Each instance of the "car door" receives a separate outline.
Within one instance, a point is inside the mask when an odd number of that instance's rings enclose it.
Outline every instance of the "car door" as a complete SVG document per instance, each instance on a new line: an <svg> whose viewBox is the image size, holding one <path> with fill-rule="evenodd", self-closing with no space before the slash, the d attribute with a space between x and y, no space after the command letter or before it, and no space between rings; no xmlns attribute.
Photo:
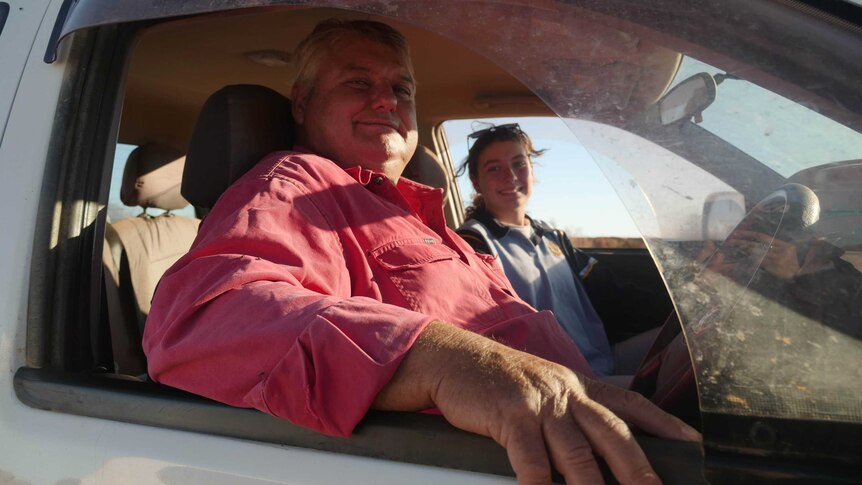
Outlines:
<svg viewBox="0 0 862 485"><path fill-rule="evenodd" d="M737 321L745 326L709 325L713 315L730 315L737 292L724 292L714 308L697 299L711 292L692 289L692 280L702 268L701 250L711 235L698 218L692 247L680 243L678 200L689 200L699 218L713 190L699 171L681 171L668 161L679 157L741 194L746 212L784 181L733 144L691 133L703 129L696 121L658 127L637 120L666 90L673 76L655 77L652 72L666 56L686 54L771 88L858 132L858 49L838 49L860 44L855 30L829 17L775 2L658 2L649 9L626 2L405 2L338 2L339 10L311 10L309 2L158 2L38 2L47 9L18 87L2 146L3 223L22 231L4 240L4 318L2 324L2 467L21 480L50 483L70 478L95 483L163 482L190 483L290 483L512 482L505 451L490 440L458 431L436 416L371 412L349 440L326 437L254 411L232 408L111 371L93 349L105 338L100 259L111 170L116 146L146 113L167 106L143 134L186 140L183 130L213 86L262 80L262 67L212 69L219 55L242 55L262 49L233 50L243 40L274 31L293 39L323 16L370 16L395 23L417 36L430 31L435 42L416 46L417 56L441 60L427 76L429 101L421 109L420 136L433 143L433 126L456 117L555 115L564 120L606 172L647 242L650 255L684 320L683 360L694 364L697 389L709 398L704 414L704 447L635 435L666 483L698 483L705 474L722 482L799 476L851 481L858 477L858 444L849 438L858 427L858 389L846 385L853 379L859 338L830 333L807 355L805 334L784 334L786 328L822 327L817 321L788 319L794 313L782 310L760 327L757 318ZM740 389L756 394L768 388L758 372L774 357L792 374L811 355L822 357L847 378L828 380L822 398L832 415L816 414L816 405L794 407L807 413L790 415L779 406L753 406ZM433 86L478 83L471 68L490 62L499 68L468 96L434 96ZM759 355L744 366L758 380L740 381L722 356ZM164 70L180 66L198 75L187 83L157 84ZM849 362L829 358L828 337L836 337ZM234 37L241 25L267 26L274 18L285 23ZM793 386L811 384L828 373L821 367ZM618 130L639 143L628 144L604 135ZM179 48L198 43L208 48L184 57ZM727 232L735 227L722 217L707 217ZM743 120L729 124L744 129L763 128ZM851 299L837 290L827 294L845 303ZM798 350L783 355L786 336ZM744 274L756 276L759 260ZM751 343L769 344L770 355ZM209 37L190 34L211 28ZM154 65L140 60L150 52ZM62 28L53 39L55 19ZM629 152L612 157L615 147ZM633 264L619 263L622 273ZM795 388L784 386L784 398Z"/></svg>

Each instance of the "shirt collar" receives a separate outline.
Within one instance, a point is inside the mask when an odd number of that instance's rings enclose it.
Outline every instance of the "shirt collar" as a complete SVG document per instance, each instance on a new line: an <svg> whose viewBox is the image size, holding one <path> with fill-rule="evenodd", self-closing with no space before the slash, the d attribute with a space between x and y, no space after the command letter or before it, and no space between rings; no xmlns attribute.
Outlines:
<svg viewBox="0 0 862 485"><path fill-rule="evenodd" d="M472 218L477 220L487 228L495 238L500 239L508 234L510 227L500 222L482 205L472 214ZM534 237L538 240L542 238L546 232L552 231L548 226L527 216L526 216L532 228Z"/></svg>
<svg viewBox="0 0 862 485"><path fill-rule="evenodd" d="M501 223L482 205L482 206L476 208L471 217L478 221L488 229L494 237L498 239L503 237L508 233L509 228Z"/></svg>
<svg viewBox="0 0 862 485"><path fill-rule="evenodd" d="M443 198L443 189L431 187L408 179L402 176L396 185L396 187L403 197L409 201L411 206L426 205L438 208L442 206ZM341 167L346 173L363 186L367 186L378 179L388 182L389 180L383 173L370 170L358 165L346 168ZM304 146L299 145L295 145L292 150L301 153L316 154ZM423 204L416 204L415 201L423 200ZM335 161L331 161L340 167ZM425 199L431 198L430 202Z"/></svg>
<svg viewBox="0 0 862 485"><path fill-rule="evenodd" d="M352 167L343 168L344 171L359 183L364 186L368 185L376 178L379 180L383 179L385 182L389 182L383 174L377 173L357 165Z"/></svg>

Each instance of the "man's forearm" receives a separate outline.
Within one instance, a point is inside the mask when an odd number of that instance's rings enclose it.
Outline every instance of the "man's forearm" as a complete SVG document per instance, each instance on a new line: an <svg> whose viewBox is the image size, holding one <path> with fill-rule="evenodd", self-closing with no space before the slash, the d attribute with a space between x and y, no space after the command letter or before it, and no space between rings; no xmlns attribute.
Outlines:
<svg viewBox="0 0 862 485"><path fill-rule="evenodd" d="M505 346L490 339L435 320L424 329L405 356L394 376L373 401L373 408L406 411L437 407L449 422L459 428L490 437L506 448L515 472L522 483L550 483L552 463L565 477L568 483L601 483L601 477L592 453L602 454L620 482L641 483L658 483L657 477L622 419L627 420L643 429L664 437L683 440L699 440L699 434L677 419L660 411L641 396L616 387L591 381L565 367Z"/></svg>
<svg viewBox="0 0 862 485"><path fill-rule="evenodd" d="M431 321L421 333L405 356L395 374L390 381L380 392L372 405L373 409L399 411L415 411L435 407L434 396L443 374L442 364L451 359L455 348L466 345L478 347L480 342L471 342L471 335L481 340L479 336L440 321Z"/></svg>

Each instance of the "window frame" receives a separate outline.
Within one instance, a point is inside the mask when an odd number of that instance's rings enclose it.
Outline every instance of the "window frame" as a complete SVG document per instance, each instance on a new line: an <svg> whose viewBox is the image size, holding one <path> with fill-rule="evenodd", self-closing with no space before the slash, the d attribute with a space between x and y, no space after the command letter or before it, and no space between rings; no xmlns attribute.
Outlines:
<svg viewBox="0 0 862 485"><path fill-rule="evenodd" d="M251 435L258 425L262 432L273 427L273 419L255 411L233 408L146 382L127 381L109 374L82 374L67 371L74 358L66 348L75 336L74 330L98 320L98 289L101 272L99 257L105 220L99 204L107 201L107 187L118 126L125 64L137 29L153 22L140 22L132 24L111 24L71 33L71 61L89 68L75 70L65 84L47 168L34 245L27 336L27 366L15 372L15 392L23 402L35 408L132 423L264 441ZM454 468L459 468L448 462L439 465L416 448L431 436L437 448L453 451L456 458L474 450L482 458L506 453L492 441L453 429L441 417L410 414L371 412L350 440L334 439L333 448L321 448L326 437L280 421L272 442L328 451ZM658 472L669 483L691 483L701 481L704 462L700 445L679 443L637 435L638 440ZM720 466L744 470L746 464L760 469L777 467L768 457L752 462L732 456L719 456ZM493 465L470 463L471 470L495 474ZM470 445L452 445L449 436L476 438ZM395 444L391 455L374 447L374 442ZM58 231L61 243L53 248L50 235ZM177 416L194 416L193 422L177 423ZM297 442L288 442L291 431L303 435ZM371 432L370 444L360 441ZM59 204L63 209L55 218L55 207ZM81 351L82 342L73 342Z"/></svg>
<svg viewBox="0 0 862 485"><path fill-rule="evenodd" d="M2 37L3 30L9 14L10 6L8 2L0 2L0 37Z"/></svg>
<svg viewBox="0 0 862 485"><path fill-rule="evenodd" d="M99 358L84 357L91 349L90 334L106 323L101 298L101 253L106 222L106 204L120 120L126 74L137 35L153 21L95 27L77 32L69 38L71 73L65 80L48 159L35 236L27 331L26 365L14 374L14 389L19 400L32 408L130 423L411 463L514 477L505 450L491 439L456 429L441 416L407 413L370 411L349 439L326 436L254 410L235 408L161 385L99 370ZM703 462L700 444L675 442L639 434L636 438L662 477L679 477L679 483L690 483L702 474ZM612 478L606 466L602 465L606 477ZM60 235L52 245L54 232Z"/></svg>

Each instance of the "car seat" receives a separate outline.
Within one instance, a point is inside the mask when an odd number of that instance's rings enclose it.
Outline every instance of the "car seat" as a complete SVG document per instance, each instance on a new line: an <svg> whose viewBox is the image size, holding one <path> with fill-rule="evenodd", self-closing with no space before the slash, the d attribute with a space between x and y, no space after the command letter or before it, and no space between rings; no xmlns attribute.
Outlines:
<svg viewBox="0 0 862 485"><path fill-rule="evenodd" d="M159 145L142 145L131 152L124 170L121 189L121 200L126 206L143 208L140 215L116 221L107 225L103 250L103 265L106 287L106 295L115 372L132 375L146 373L146 362L141 346L143 330L157 282L165 271L188 250L197 233L199 219L176 215L171 212L187 206L188 202L180 194L180 185L185 159L177 149ZM160 209L166 212L155 216L148 213L148 209Z"/></svg>
<svg viewBox="0 0 862 485"><path fill-rule="evenodd" d="M270 152L292 149L294 138L294 122L292 117L290 100L272 89L257 85L233 85L222 88L211 95L201 109L190 140L185 167L182 177L182 195L196 206L208 209L214 205L220 195L236 180Z"/></svg>
<svg viewBox="0 0 862 485"><path fill-rule="evenodd" d="M449 192L448 187L448 178L446 170L443 163L433 151L422 145L418 145L416 151L407 165L402 175L407 178L433 187L444 189L444 205L446 203Z"/></svg>

